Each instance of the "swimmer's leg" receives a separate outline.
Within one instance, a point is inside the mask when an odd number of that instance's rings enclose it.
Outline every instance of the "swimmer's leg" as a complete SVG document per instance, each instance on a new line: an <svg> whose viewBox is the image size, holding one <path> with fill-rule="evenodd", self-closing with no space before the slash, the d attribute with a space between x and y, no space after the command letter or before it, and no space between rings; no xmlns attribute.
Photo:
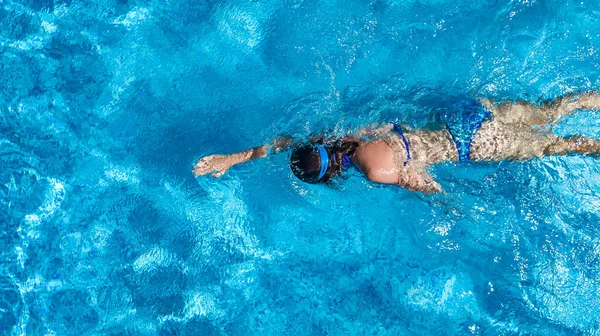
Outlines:
<svg viewBox="0 0 600 336"><path fill-rule="evenodd" d="M514 124L529 125L533 127L548 126L555 122L562 117L572 114L574 111L586 109L592 110L596 110L600 109L600 93L591 91L580 94L572 94L546 101L538 106L525 101L506 101L496 105L492 101L485 99L480 99L483 105L491 110L496 120L506 124Z"/></svg>
<svg viewBox="0 0 600 336"><path fill-rule="evenodd" d="M530 160L536 157L555 155L567 155L576 154L592 156L600 156L600 140L594 139L579 135L567 137L563 137L547 132L540 132L533 130L528 126L522 126L515 124L505 124L498 122L486 122L475 136L471 145L471 161L484 161L493 162L505 160L520 161Z"/></svg>
<svg viewBox="0 0 600 336"><path fill-rule="evenodd" d="M482 105L490 110L493 115L492 122L499 122L503 124L522 125L526 125L534 127L547 125L554 120L553 116L548 115L537 106L525 101L504 101L499 104L495 104L491 101L486 99L480 99Z"/></svg>
<svg viewBox="0 0 600 336"><path fill-rule="evenodd" d="M549 142L544 151L544 155L559 155L578 154L592 156L600 156L600 140L599 140L577 135L576 136L564 137L554 136L553 141Z"/></svg>
<svg viewBox="0 0 600 336"><path fill-rule="evenodd" d="M591 91L578 94L570 94L556 99L543 102L538 109L539 113L545 115L550 122L556 121L562 117L567 116L578 110L596 110L600 109L600 93Z"/></svg>

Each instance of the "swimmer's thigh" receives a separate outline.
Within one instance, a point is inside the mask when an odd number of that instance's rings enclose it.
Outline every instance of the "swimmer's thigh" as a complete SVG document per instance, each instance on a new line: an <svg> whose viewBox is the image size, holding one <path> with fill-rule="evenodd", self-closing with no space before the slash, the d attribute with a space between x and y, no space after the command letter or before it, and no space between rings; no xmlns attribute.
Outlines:
<svg viewBox="0 0 600 336"><path fill-rule="evenodd" d="M513 160L520 161L542 156L550 140L544 132L533 130L529 126L518 123L504 123L496 117L483 123L481 129L476 133L471 145L471 161L491 161L495 162L505 160Z"/></svg>

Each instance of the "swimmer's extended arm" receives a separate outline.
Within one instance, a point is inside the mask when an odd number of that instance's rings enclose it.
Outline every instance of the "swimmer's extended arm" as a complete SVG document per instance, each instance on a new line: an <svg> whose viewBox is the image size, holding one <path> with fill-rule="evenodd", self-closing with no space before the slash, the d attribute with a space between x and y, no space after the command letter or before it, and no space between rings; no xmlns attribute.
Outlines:
<svg viewBox="0 0 600 336"><path fill-rule="evenodd" d="M220 154L211 155L200 158L194 166L193 173L197 176L205 175L212 172L212 177L221 177L232 166L254 159L266 157L269 151L278 152L287 148L293 145L292 140L288 137L280 137L272 142L271 144L267 144L236 153L224 155Z"/></svg>

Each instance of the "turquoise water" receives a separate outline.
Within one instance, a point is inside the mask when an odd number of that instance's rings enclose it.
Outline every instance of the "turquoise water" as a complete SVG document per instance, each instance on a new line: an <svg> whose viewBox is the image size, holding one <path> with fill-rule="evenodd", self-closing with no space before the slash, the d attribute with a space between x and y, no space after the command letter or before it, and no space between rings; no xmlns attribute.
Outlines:
<svg viewBox="0 0 600 336"><path fill-rule="evenodd" d="M551 157L524 163L444 164L431 169L448 195L426 196L397 188L371 184L354 172L329 187L302 184L287 169L288 152L233 168L222 179L192 177L192 164L202 155L237 151L260 144L283 132L299 139L323 130L340 135L367 123L394 120L418 127L435 118L443 106L458 95L538 101L573 92L600 89L600 3L589 0L434 0L242 1L6 0L0 5L0 329L5 335L81 334L182 335L600 335L600 186L598 158ZM556 132L600 137L600 112L584 111L557 125Z"/></svg>

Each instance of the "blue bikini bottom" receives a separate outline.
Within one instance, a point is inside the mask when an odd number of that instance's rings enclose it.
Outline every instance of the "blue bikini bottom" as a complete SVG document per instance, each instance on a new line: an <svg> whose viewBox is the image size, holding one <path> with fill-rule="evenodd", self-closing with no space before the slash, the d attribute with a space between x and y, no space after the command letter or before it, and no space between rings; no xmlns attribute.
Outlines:
<svg viewBox="0 0 600 336"><path fill-rule="evenodd" d="M476 133L481 128L482 124L492 113L481 104L478 100L472 99L467 99L453 103L450 108L441 113L441 121L447 125L457 148L459 160L461 162L470 162L470 150L471 144Z"/></svg>

